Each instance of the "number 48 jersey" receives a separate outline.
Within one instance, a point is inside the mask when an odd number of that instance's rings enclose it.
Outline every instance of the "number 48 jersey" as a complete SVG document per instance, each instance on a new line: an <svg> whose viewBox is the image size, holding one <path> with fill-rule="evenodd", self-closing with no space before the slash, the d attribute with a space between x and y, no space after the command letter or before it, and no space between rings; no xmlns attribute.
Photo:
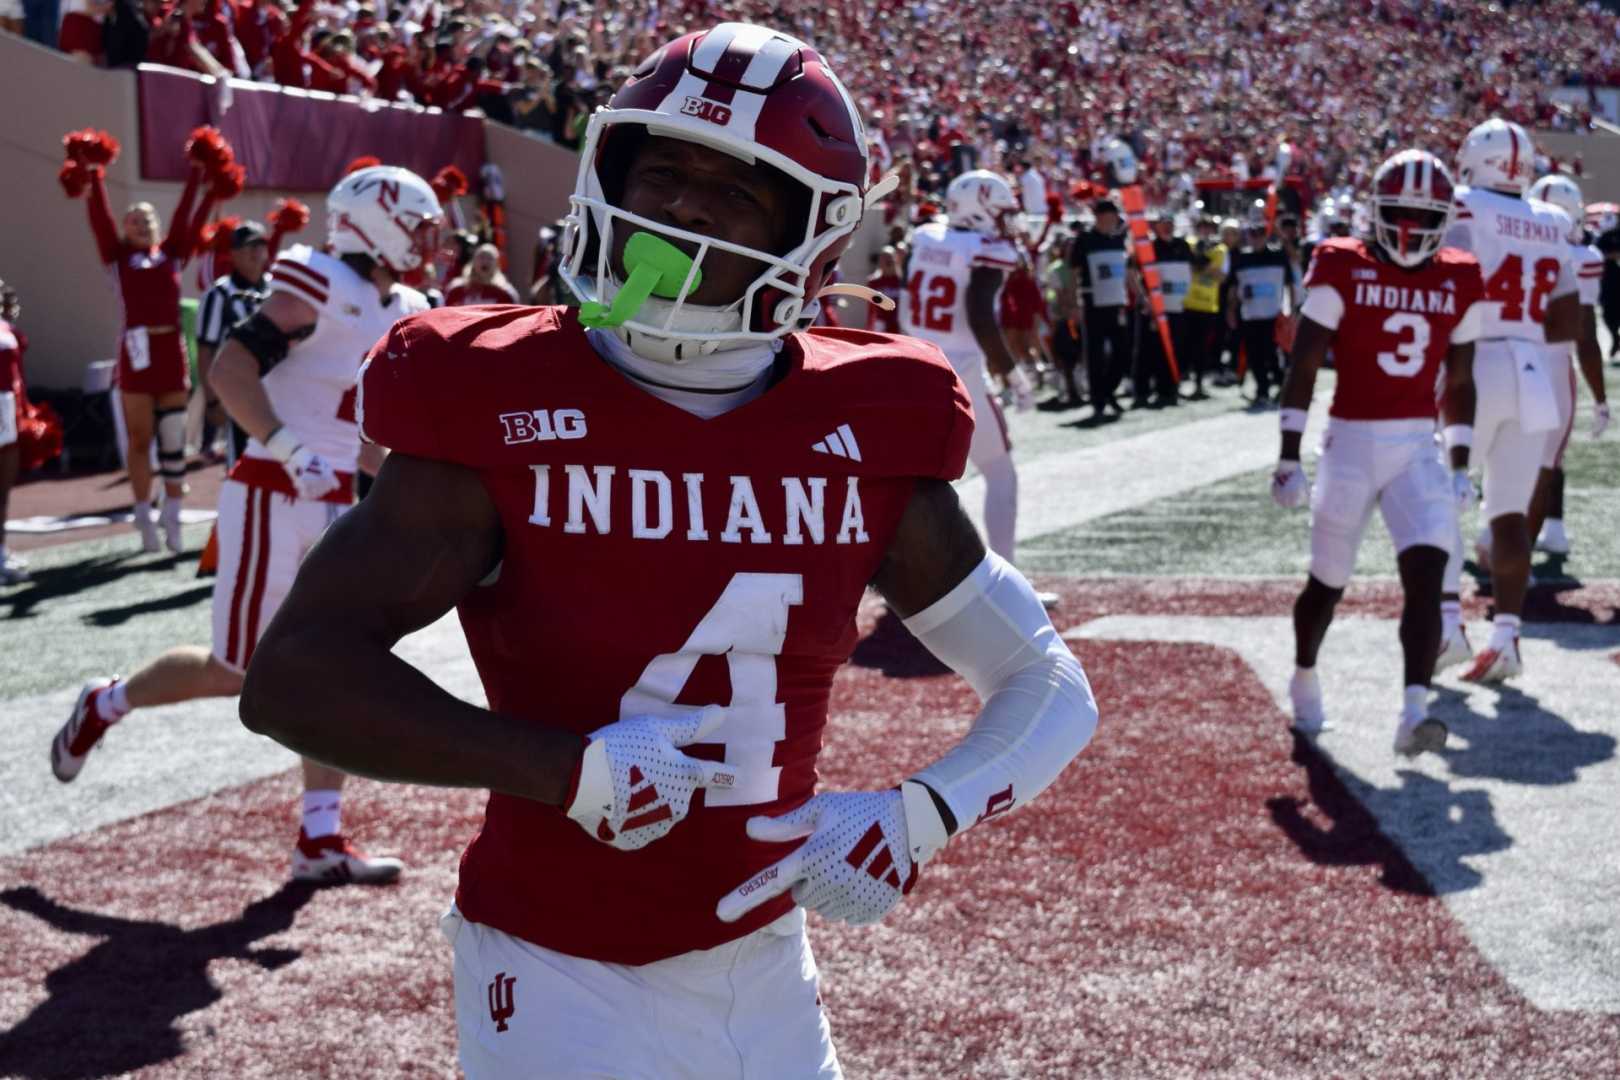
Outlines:
<svg viewBox="0 0 1620 1080"><path fill-rule="evenodd" d="M1376 256L1361 239L1333 238L1317 246L1307 277L1302 315L1334 332L1333 349L1338 378L1329 415L1349 420L1432 419L1437 413L1436 386L1449 346L1475 341L1480 335L1484 284L1478 260L1466 252L1444 247L1422 266L1407 270Z"/></svg>
<svg viewBox="0 0 1620 1080"><path fill-rule="evenodd" d="M905 333L934 343L949 356L959 360L981 355L981 348L969 325L966 304L969 281L974 268L987 267L1008 273L1018 265L1018 253L1010 241L952 227L937 220L918 227L913 234L900 322Z"/></svg>
<svg viewBox="0 0 1620 1080"><path fill-rule="evenodd" d="M1576 291L1576 276L1567 237L1572 227L1569 217L1554 205L1532 198L1519 198L1486 189L1461 187L1457 190L1455 216L1444 243L1472 253L1479 262L1486 286L1480 338L1509 338L1544 343L1544 320L1549 300Z"/></svg>

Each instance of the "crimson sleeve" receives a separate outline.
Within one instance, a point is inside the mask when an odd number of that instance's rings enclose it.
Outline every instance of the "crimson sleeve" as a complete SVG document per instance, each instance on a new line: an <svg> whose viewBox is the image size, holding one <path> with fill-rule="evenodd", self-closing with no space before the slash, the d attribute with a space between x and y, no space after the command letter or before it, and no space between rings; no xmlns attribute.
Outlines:
<svg viewBox="0 0 1620 1080"><path fill-rule="evenodd" d="M104 168L93 166L88 169L90 181L87 203L90 226L98 248L99 257L104 264L111 264L119 258L122 245L118 232L117 224L113 216L103 177Z"/></svg>
<svg viewBox="0 0 1620 1080"><path fill-rule="evenodd" d="M960 377L954 377L949 421L943 442L940 468L937 472L937 478L954 481L962 476L965 470L975 422L969 392Z"/></svg>
<svg viewBox="0 0 1620 1080"><path fill-rule="evenodd" d="M440 418L432 404L443 391L443 381L437 377L439 361L434 345L438 339L415 334L415 316L398 321L367 357L360 372L356 405L357 419L365 439L391 450L432 460L448 460L440 433Z"/></svg>

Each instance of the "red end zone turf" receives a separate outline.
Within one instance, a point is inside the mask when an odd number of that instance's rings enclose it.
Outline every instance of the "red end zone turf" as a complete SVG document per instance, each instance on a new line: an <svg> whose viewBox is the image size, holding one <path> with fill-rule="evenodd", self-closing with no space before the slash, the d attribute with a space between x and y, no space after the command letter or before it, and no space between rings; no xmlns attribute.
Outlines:
<svg viewBox="0 0 1620 1080"><path fill-rule="evenodd" d="M1614 1076L1620 1056L1620 1018L1537 1012L1506 984L1317 756L1294 744L1269 697L1233 653L1197 645L1085 642L1079 648L1104 711L1098 739L1036 807L980 826L927 868L910 900L879 927L855 929L812 923L834 1033L850 1077L1415 1076ZM444 1076L453 1066L448 952L434 925L451 894L458 851L476 825L480 795L354 782L345 814L359 841L405 854L411 870L398 888L309 891L284 885L297 781L289 773L0 861L0 1076L81 1077L136 1071L149 1077ZM824 779L831 787L889 784L945 747L973 714L971 692L941 674L889 619L881 621L838 681ZM1067 584L1060 626L1102 611L1284 611L1290 591L1187 584L1153 598L1134 585ZM1391 598L1373 589L1350 601L1379 611Z"/></svg>

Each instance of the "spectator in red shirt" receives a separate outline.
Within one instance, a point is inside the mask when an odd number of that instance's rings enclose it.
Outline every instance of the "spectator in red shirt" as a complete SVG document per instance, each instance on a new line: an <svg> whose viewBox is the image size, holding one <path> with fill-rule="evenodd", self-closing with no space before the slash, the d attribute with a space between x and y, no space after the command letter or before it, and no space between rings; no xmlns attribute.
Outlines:
<svg viewBox="0 0 1620 1080"><path fill-rule="evenodd" d="M100 66L104 63L103 20L112 10L112 0L83 0L82 4L75 6L70 4L63 15L58 38L58 49L79 62Z"/></svg>
<svg viewBox="0 0 1620 1080"><path fill-rule="evenodd" d="M518 293L500 269L500 254L494 244L483 244L476 249L463 274L450 283L446 291L445 304L449 306L500 304L515 304L519 302Z"/></svg>
<svg viewBox="0 0 1620 1080"><path fill-rule="evenodd" d="M880 250L877 270L867 279L866 286L886 296L895 303L895 307L887 311L872 303L868 304L866 330L894 334L901 333L898 307L904 283L901 275L897 248L892 245L886 245Z"/></svg>
<svg viewBox="0 0 1620 1080"><path fill-rule="evenodd" d="M349 30L341 30L318 38L315 44L315 52L321 63L311 64L310 89L338 94L369 95L376 87L376 82L360 64L354 54L355 37Z"/></svg>
<svg viewBox="0 0 1620 1080"><path fill-rule="evenodd" d="M288 18L276 0L238 0L236 5L235 32L253 78L267 79L271 72L271 50L274 43L287 30Z"/></svg>

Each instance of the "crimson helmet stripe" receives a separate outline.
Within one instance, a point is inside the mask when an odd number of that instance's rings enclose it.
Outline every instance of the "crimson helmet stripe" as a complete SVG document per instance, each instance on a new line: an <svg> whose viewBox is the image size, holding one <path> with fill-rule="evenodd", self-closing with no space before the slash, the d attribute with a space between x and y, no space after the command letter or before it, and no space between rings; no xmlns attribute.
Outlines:
<svg viewBox="0 0 1620 1080"><path fill-rule="evenodd" d="M1519 143L1514 125L1508 124L1506 129L1510 137L1511 147L1511 154L1508 172L1510 177L1516 177L1519 172Z"/></svg>

